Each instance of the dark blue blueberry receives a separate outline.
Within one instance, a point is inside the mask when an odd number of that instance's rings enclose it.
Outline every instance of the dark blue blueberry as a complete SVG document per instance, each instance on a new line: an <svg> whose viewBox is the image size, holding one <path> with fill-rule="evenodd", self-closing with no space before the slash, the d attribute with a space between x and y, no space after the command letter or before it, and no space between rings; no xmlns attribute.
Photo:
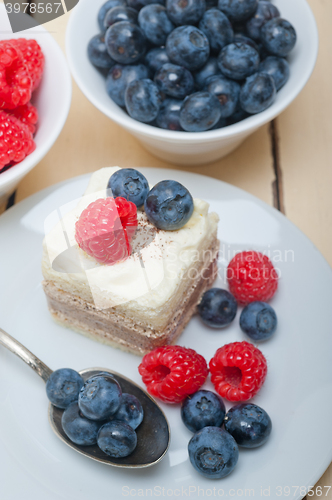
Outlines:
<svg viewBox="0 0 332 500"><path fill-rule="evenodd" d="M231 473L237 464L239 454L238 445L232 436L227 432L219 427L215 427L209 426L202 429L194 434L189 442L188 449L190 461L194 468L205 477L209 478L220 479Z"/></svg>
<svg viewBox="0 0 332 500"><path fill-rule="evenodd" d="M183 422L190 431L195 432L200 430L205 427L210 426L220 427L222 424L225 417L226 411L224 403L220 396L208 390L201 390L189 396L182 402L181 411L181 417Z"/></svg>
<svg viewBox="0 0 332 500"><path fill-rule="evenodd" d="M167 63L159 69L155 76L154 80L157 85L162 92L167 95L178 99L182 99L192 92L194 88L194 80L192 75L189 70L183 67L169 63Z"/></svg>
<svg viewBox="0 0 332 500"><path fill-rule="evenodd" d="M237 303L233 295L226 290L218 288L213 288L208 290L204 293L200 303L198 306L198 312L203 322L213 328L222 328L230 324L235 318L237 310Z"/></svg>
<svg viewBox="0 0 332 500"><path fill-rule="evenodd" d="M107 12L111 9L116 6L125 6L126 4L126 0L109 0L103 4L99 10L98 15L98 21L99 27L101 31L104 31L104 22Z"/></svg>
<svg viewBox="0 0 332 500"><path fill-rule="evenodd" d="M184 100L180 114L180 123L183 129L189 132L197 132L209 130L215 126L221 117L221 107L216 96L206 91L201 91L190 95Z"/></svg>
<svg viewBox="0 0 332 500"><path fill-rule="evenodd" d="M232 43L234 34L232 26L229 20L224 13L219 10L215 8L216 9L211 9L205 12L203 17L199 23L199 29L207 36L210 46L211 52L219 53L222 48L231 43Z"/></svg>
<svg viewBox="0 0 332 500"><path fill-rule="evenodd" d="M166 6L168 15L172 22L177 25L192 25L197 24L202 17L206 9L206 5L205 0L166 0Z"/></svg>
<svg viewBox="0 0 332 500"><path fill-rule="evenodd" d="M136 10L130 7L124 6L116 6L107 12L104 22L104 29L106 30L112 25L118 22L127 21L136 24L137 22L138 14Z"/></svg>
<svg viewBox="0 0 332 500"><path fill-rule="evenodd" d="M209 57L209 43L205 34L197 28L193 26L182 26L177 28L167 37L166 48L168 56L171 62L185 67L191 71L197 70L205 65Z"/></svg>
<svg viewBox="0 0 332 500"><path fill-rule="evenodd" d="M125 169L121 169L117 171L110 177L107 188L112 190L113 197L122 197L134 203L138 208L142 206L149 191L149 185L147 180L143 174L136 170L131 168L127 168Z"/></svg>
<svg viewBox="0 0 332 500"><path fill-rule="evenodd" d="M146 40L143 32L140 27L132 23L126 21L122 21L114 24L107 29L105 37L105 41L107 49L111 57L116 61L122 64L133 64L142 58L146 50Z"/></svg>
<svg viewBox="0 0 332 500"><path fill-rule="evenodd" d="M297 36L294 27L287 20L279 18L274 18L264 24L261 30L261 40L264 47L270 54L281 57L287 56L294 47L296 43Z"/></svg>
<svg viewBox="0 0 332 500"><path fill-rule="evenodd" d="M170 62L165 47L159 47L151 49L148 53L147 53L145 58L145 62L149 68L152 74L152 76L165 64Z"/></svg>
<svg viewBox="0 0 332 500"><path fill-rule="evenodd" d="M274 56L268 56L265 60L261 62L259 68L259 72L263 72L269 74L274 80L276 87L277 92L288 80L290 75L290 71L289 64L286 59Z"/></svg>
<svg viewBox="0 0 332 500"><path fill-rule="evenodd" d="M114 377L102 375L100 376L96 375L87 380L79 393L78 404L80 410L85 417L92 420L101 421L107 419L117 411L120 405L122 392L119 384Z"/></svg>
<svg viewBox="0 0 332 500"><path fill-rule="evenodd" d="M212 9L213 8L217 8L218 6L218 0L206 0L206 10Z"/></svg>
<svg viewBox="0 0 332 500"><path fill-rule="evenodd" d="M144 79L131 82L127 87L125 94L125 103L128 114L133 118L141 122L148 123L153 121L157 117L161 103L161 96L157 85L149 79Z"/></svg>
<svg viewBox="0 0 332 500"><path fill-rule="evenodd" d="M239 122L250 116L247 112L242 109L239 102L238 103L237 107L235 111L231 116L227 118L227 125L231 125Z"/></svg>
<svg viewBox="0 0 332 500"><path fill-rule="evenodd" d="M218 63L222 74L229 78L237 80L241 80L257 72L259 66L260 60L259 54L256 50L246 43L234 43L224 47L220 53L218 59Z"/></svg>
<svg viewBox="0 0 332 500"><path fill-rule="evenodd" d="M71 441L78 445L89 446L97 443L97 436L102 423L90 420L82 415L79 409L78 403L74 402L63 412L61 420L62 427L65 433Z"/></svg>
<svg viewBox="0 0 332 500"><path fill-rule="evenodd" d="M152 4L158 4L165 5L165 0L127 0L127 5L137 10L138 11L140 11L144 6Z"/></svg>
<svg viewBox="0 0 332 500"><path fill-rule="evenodd" d="M260 34L261 28L265 22L269 20L280 16L280 13L277 7L268 1L259 1L257 9L254 15L251 19L247 21L246 28L248 34L252 39L260 41Z"/></svg>
<svg viewBox="0 0 332 500"><path fill-rule="evenodd" d="M254 14L257 9L258 5L258 0L219 0L218 4L218 8L227 15L228 18L233 22L241 22L250 18Z"/></svg>
<svg viewBox="0 0 332 500"><path fill-rule="evenodd" d="M100 449L106 454L112 457L122 458L131 454L137 446L137 436L135 430L129 425L120 421L113 421L107 423L100 428L97 439L97 443Z"/></svg>
<svg viewBox="0 0 332 500"><path fill-rule="evenodd" d="M180 112L183 101L181 100L167 98L163 101L158 114L156 121L157 126L164 129L176 131L181 131L183 130L180 124Z"/></svg>
<svg viewBox="0 0 332 500"><path fill-rule="evenodd" d="M230 409L227 414L224 421L226 431L231 434L239 446L247 448L255 448L265 443L271 433L272 427L272 423L270 418L266 411L258 406L253 404L238 404Z"/></svg>
<svg viewBox="0 0 332 500"><path fill-rule="evenodd" d="M123 393L121 403L119 408L117 412L111 417L111 421L117 420L118 421L124 422L129 425L134 429L135 429L140 425L143 420L144 414L143 408L139 400L134 396L130 394Z"/></svg>
<svg viewBox="0 0 332 500"><path fill-rule="evenodd" d="M115 103L122 107L126 106L125 105L125 92L127 87L129 83L135 80L140 79L148 78L148 70L146 66L142 64L132 65L117 65L112 68L108 74L106 81L106 89L108 94L112 99Z"/></svg>
<svg viewBox="0 0 332 500"><path fill-rule="evenodd" d="M260 50L258 45L257 45L255 41L241 33L238 32L234 34L234 38L233 43L245 43L249 45L253 48L259 53Z"/></svg>
<svg viewBox="0 0 332 500"><path fill-rule="evenodd" d="M47 397L54 406L61 408L66 408L73 402L77 401L79 393L85 382L78 372L68 368L58 369L51 374L46 383L46 389Z"/></svg>
<svg viewBox="0 0 332 500"><path fill-rule="evenodd" d="M161 230L176 230L182 228L191 218L194 208L193 199L189 191L183 185L176 181L170 180L166 180L158 183L151 189L145 201L144 208L147 216L151 223Z"/></svg>
<svg viewBox="0 0 332 500"><path fill-rule="evenodd" d="M194 78L197 85L200 89L203 89L205 85L206 80L210 77L221 73L218 64L217 57L210 57L206 64L198 71L194 74Z"/></svg>
<svg viewBox="0 0 332 500"><path fill-rule="evenodd" d="M206 83L205 90L206 90L217 97L221 106L221 117L224 118L231 116L236 110L239 98L240 90L240 86L236 81L230 80L225 77L217 75L209 78Z"/></svg>
<svg viewBox="0 0 332 500"><path fill-rule="evenodd" d="M88 57L91 63L96 67L100 69L105 69L105 70L109 69L114 66L115 62L110 56L106 48L104 34L100 34L93 37L90 41L88 45Z"/></svg>
<svg viewBox="0 0 332 500"><path fill-rule="evenodd" d="M253 341L263 341L269 339L274 333L277 327L277 317L275 311L269 304L262 302L252 302L244 308L240 316L240 326L243 332L247 334Z"/></svg>
<svg viewBox="0 0 332 500"><path fill-rule="evenodd" d="M240 92L240 104L243 110L250 114L260 113L266 109L274 102L276 94L276 89L274 79L266 73L257 73L247 78L247 79Z"/></svg>
<svg viewBox="0 0 332 500"><path fill-rule="evenodd" d="M160 46L165 44L168 35L172 32L174 28L173 24L168 17L166 9L164 6L157 4L152 4L143 7L139 14L138 21L140 26L144 33L146 37L152 44Z"/></svg>
<svg viewBox="0 0 332 500"><path fill-rule="evenodd" d="M223 127L227 126L227 119L222 117L210 130L216 130L221 128L225 128Z"/></svg>

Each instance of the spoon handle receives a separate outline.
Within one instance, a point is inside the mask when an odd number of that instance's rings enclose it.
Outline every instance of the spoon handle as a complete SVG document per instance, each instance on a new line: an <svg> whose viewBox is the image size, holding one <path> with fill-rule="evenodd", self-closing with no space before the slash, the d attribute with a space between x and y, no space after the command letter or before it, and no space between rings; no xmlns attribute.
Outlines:
<svg viewBox="0 0 332 500"><path fill-rule="evenodd" d="M18 341L12 337L2 329L0 327L0 344L7 348L10 351L15 354L20 358L27 364L46 382L49 377L52 373L52 370Z"/></svg>

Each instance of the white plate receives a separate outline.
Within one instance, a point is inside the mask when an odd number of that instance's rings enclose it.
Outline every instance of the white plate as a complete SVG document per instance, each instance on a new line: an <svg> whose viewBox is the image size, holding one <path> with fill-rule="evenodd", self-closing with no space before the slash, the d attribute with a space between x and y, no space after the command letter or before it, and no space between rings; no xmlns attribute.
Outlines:
<svg viewBox="0 0 332 500"><path fill-rule="evenodd" d="M273 433L265 446L252 451L241 451L238 465L232 474L223 480L208 480L199 475L190 465L187 454L187 444L192 434L183 426L178 406L162 405L169 420L172 434L170 450L161 463L149 469L136 471L117 469L91 461L67 447L52 433L47 420L47 401L42 381L18 359L4 349L0 348L0 436L1 498L15 500L54 500L59 498L68 500L115 499L137 496L149 497L202 496L231 497L286 497L290 487L290 498L299 499L303 497L308 486L313 486L328 466L332 457L331 427L332 385L331 357L332 349L332 270L311 242L280 213L243 191L211 178L173 170L141 169L152 183L167 178L174 178L188 187L194 196L208 200L220 216L219 236L224 244L221 249L221 270L228 259L227 251L253 249L270 252L281 274L279 291L271 302L279 317L279 326L274 338L260 346L268 361L269 369L267 381L254 401L267 410L273 420ZM40 192L11 209L0 218L1 289L0 314L2 327L24 344L53 369L67 366L76 369L98 366L108 367L122 373L142 385L137 369L140 358L103 345L54 324L49 315L40 282L42 278L40 267L44 219L55 209L81 195L88 183L88 176L83 176ZM222 344L246 339L238 327L239 313L232 326L222 331L211 330L201 324L198 318L193 318L180 339L181 344L195 349L209 360Z"/></svg>

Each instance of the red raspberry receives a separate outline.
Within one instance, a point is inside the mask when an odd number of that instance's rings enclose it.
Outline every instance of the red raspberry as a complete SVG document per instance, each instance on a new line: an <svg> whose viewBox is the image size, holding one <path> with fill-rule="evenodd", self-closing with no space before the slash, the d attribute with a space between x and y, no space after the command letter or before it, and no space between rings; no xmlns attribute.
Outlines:
<svg viewBox="0 0 332 500"><path fill-rule="evenodd" d="M130 242L135 233L137 225L137 209L135 204L120 197L115 199L113 198L100 199L90 204L82 213L79 219L76 223L76 228L75 237L79 247L99 262L105 264L113 264L125 259L129 256L131 251Z"/></svg>
<svg viewBox="0 0 332 500"><path fill-rule="evenodd" d="M267 372L267 363L265 358L261 351L248 342L245 341L241 342L236 342L228 344L218 349L213 357L210 361L209 366L211 373L211 380L220 396L225 398L230 401L246 401L252 398L259 390L262 386L265 380Z"/></svg>
<svg viewBox="0 0 332 500"><path fill-rule="evenodd" d="M0 109L13 109L19 106L25 105L31 98L32 86L32 81L28 71L27 65L24 62L22 53L18 47L14 47L9 41L0 41Z"/></svg>
<svg viewBox="0 0 332 500"><path fill-rule="evenodd" d="M205 359L195 351L191 349L178 346L162 346L155 349L144 356L138 369L144 383L147 387L148 392L153 396L158 398L165 402L172 403L179 403L189 395L197 391L204 383L208 374L208 368Z"/></svg>
<svg viewBox="0 0 332 500"><path fill-rule="evenodd" d="M38 113L36 108L29 102L26 105L18 107L12 110L8 111L10 115L11 114L21 121L23 123L28 126L33 135L36 129L36 126L35 126L38 120Z"/></svg>
<svg viewBox="0 0 332 500"><path fill-rule="evenodd" d="M239 305L246 305L255 301L261 301L266 302L270 300L276 292L278 285L278 275L274 268L272 263L268 257L259 252L253 251L245 251L236 255L229 264L227 271L227 276L230 292L233 294Z"/></svg>
<svg viewBox="0 0 332 500"><path fill-rule="evenodd" d="M33 140L32 135L28 127L22 123L14 116L10 115L4 111L0 110L0 171L7 165L11 163L17 163L23 160L23 159L34 151L36 146Z"/></svg>
<svg viewBox="0 0 332 500"><path fill-rule="evenodd" d="M22 38L18 39L14 39L10 40L14 47L19 48L23 55L23 58L28 70L30 76L32 80L32 92L39 86L42 76L44 68L45 63L45 59L42 51L40 46L36 41L32 39L27 39Z"/></svg>

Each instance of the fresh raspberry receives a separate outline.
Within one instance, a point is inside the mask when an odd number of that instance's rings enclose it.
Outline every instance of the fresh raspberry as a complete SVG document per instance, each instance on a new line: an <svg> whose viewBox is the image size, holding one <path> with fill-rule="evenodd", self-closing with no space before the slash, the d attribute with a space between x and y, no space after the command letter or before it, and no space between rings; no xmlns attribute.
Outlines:
<svg viewBox="0 0 332 500"><path fill-rule="evenodd" d="M29 102L26 105L18 107L12 110L8 111L8 113L13 115L23 123L28 126L33 135L36 129L36 124L38 120L38 113L36 108Z"/></svg>
<svg viewBox="0 0 332 500"><path fill-rule="evenodd" d="M45 63L45 59L41 48L37 42L32 39L28 39L21 38L10 40L14 47L19 48L23 55L23 58L28 70L30 76L32 80L32 92L39 86L43 73Z"/></svg>
<svg viewBox="0 0 332 500"><path fill-rule="evenodd" d="M272 298L276 291L278 286L278 275L274 268L272 263L268 257L259 252L253 251L244 251L236 255L229 264L227 271L227 276L230 292L233 294L239 305L246 305L252 302L257 301L267 302Z"/></svg>
<svg viewBox="0 0 332 500"><path fill-rule="evenodd" d="M144 356L138 369L144 383L147 387L148 392L153 396L158 398L165 402L172 403L179 403L189 395L196 392L202 386L206 379L208 374L208 368L205 359L195 351L191 349L179 346L163 346L155 349Z"/></svg>
<svg viewBox="0 0 332 500"><path fill-rule="evenodd" d="M32 80L30 76L21 51L11 43L8 41L0 41L0 109L13 109L19 106L25 105L31 98L32 86Z"/></svg>
<svg viewBox="0 0 332 500"><path fill-rule="evenodd" d="M33 140L29 127L22 123L15 117L9 114L4 111L0 110L0 171L7 165L11 163L17 163L23 160L27 156L33 152L36 146Z"/></svg>
<svg viewBox="0 0 332 500"><path fill-rule="evenodd" d="M76 223L76 228L75 237L79 247L99 262L105 264L113 264L125 259L129 256L131 251L130 242L135 233L137 225L137 206L121 197L115 199L110 197L105 199L99 199L89 205L82 213L79 219Z"/></svg>
<svg viewBox="0 0 332 500"><path fill-rule="evenodd" d="M236 342L228 344L218 349L213 357L210 361L209 366L211 373L211 380L220 396L225 398L230 401L246 401L252 398L259 390L262 386L265 380L267 372L267 363L265 358L261 351L248 342L245 341L241 342Z"/></svg>

